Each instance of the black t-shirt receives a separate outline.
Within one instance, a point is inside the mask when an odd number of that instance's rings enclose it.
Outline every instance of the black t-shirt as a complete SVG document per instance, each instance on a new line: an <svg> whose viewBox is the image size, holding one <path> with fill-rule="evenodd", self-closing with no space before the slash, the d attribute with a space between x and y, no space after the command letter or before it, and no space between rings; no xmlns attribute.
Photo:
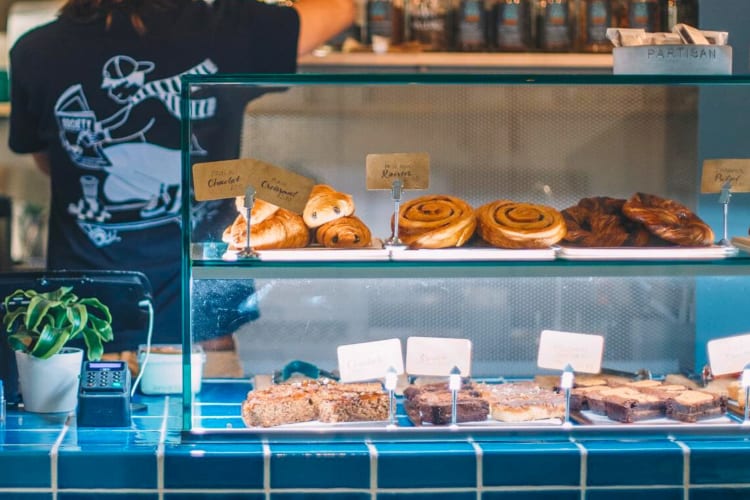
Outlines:
<svg viewBox="0 0 750 500"><path fill-rule="evenodd" d="M10 148L17 153L49 152L51 166L51 204L49 222L48 265L49 269L118 269L143 271L151 280L156 308L154 340L158 342L180 342L181 163L180 134L180 75L188 73L287 73L295 71L299 19L294 9L247 0L217 0L210 5L200 2L184 2L177 11L146 16L147 34L138 36L126 16L115 14L109 27L103 22L82 24L63 17L23 35L11 50L11 91ZM244 103L236 93L221 95L208 91L191 95L192 147L197 162L237 158ZM205 237L219 239L224 226L234 217L233 209L224 210L226 202L208 202L195 207L196 225L216 232ZM116 339L109 349L121 348Z"/></svg>

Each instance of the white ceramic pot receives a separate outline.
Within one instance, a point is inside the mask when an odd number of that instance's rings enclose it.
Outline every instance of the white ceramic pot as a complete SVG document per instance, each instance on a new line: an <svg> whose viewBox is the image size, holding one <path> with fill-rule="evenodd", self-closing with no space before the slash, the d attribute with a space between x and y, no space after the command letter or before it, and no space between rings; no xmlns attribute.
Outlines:
<svg viewBox="0 0 750 500"><path fill-rule="evenodd" d="M19 377L19 384L25 411L40 413L50 413L69 412L76 409L81 367L83 359L83 350L76 348L63 348L61 352L47 359L40 359L21 352L15 351Z"/></svg>

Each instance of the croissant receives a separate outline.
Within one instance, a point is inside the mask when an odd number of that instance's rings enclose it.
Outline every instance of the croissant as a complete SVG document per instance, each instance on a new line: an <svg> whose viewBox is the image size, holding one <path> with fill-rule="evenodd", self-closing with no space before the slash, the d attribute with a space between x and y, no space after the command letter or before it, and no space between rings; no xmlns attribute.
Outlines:
<svg viewBox="0 0 750 500"><path fill-rule="evenodd" d="M255 224L263 221L274 214L279 208L278 206L264 201L260 199L255 199L252 206L250 215L251 219L251 224ZM238 212L245 218L246 213L246 209L244 205L245 200L245 196L239 196L235 198L235 205Z"/></svg>
<svg viewBox="0 0 750 500"><path fill-rule="evenodd" d="M481 238L495 247L513 249L524 249L545 248L558 242L563 238L566 232L566 226L559 211L549 206L515 202L508 200L497 200L481 206L477 210L477 232Z"/></svg>
<svg viewBox="0 0 750 500"><path fill-rule="evenodd" d="M711 246L714 242L714 234L711 228L693 212L685 206L673 200L662 198L655 195L643 193L635 193L623 206L623 213L629 218L643 224L648 231L662 239L681 246Z"/></svg>
<svg viewBox="0 0 750 500"><path fill-rule="evenodd" d="M309 242L309 231L301 217L293 212L279 207L270 217L255 224L251 214L251 224L250 243L253 249L257 250L306 247ZM240 213L231 226L225 229L222 239L229 244L229 250L240 250L245 248L247 235L247 219Z"/></svg>
<svg viewBox="0 0 750 500"><path fill-rule="evenodd" d="M399 211L399 238L411 248L436 248L459 247L469 240L474 233L477 223L473 208L463 200L449 195L425 195L406 202Z"/></svg>
<svg viewBox="0 0 750 500"><path fill-rule="evenodd" d="M346 216L334 220L318 227L315 232L316 241L323 246L331 248L359 248L368 247L371 243L371 232L367 226L356 216Z"/></svg>
<svg viewBox="0 0 750 500"><path fill-rule="evenodd" d="M322 184L318 184L313 187L303 212L303 218L308 227L312 229L319 227L321 225L341 217L353 215L355 208L353 198L348 194L337 191L328 185Z"/></svg>

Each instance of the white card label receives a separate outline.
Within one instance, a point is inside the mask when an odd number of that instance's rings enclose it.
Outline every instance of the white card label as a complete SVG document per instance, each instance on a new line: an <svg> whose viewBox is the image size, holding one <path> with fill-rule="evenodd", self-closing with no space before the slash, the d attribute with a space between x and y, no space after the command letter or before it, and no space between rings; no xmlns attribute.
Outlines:
<svg viewBox="0 0 750 500"><path fill-rule="evenodd" d="M400 339L389 339L380 341L343 345L337 348L338 365L341 382L363 381L384 378L389 369L393 368L398 375L404 373L404 365Z"/></svg>
<svg viewBox="0 0 750 500"><path fill-rule="evenodd" d="M603 354L604 340L603 336L597 335L544 330L541 334L538 353L538 366L542 368L564 370L567 365L571 365L575 372L588 373L599 373L601 368L601 362Z"/></svg>
<svg viewBox="0 0 750 500"><path fill-rule="evenodd" d="M458 368L462 377L471 376L471 357L472 343L467 339L420 337L409 337L407 341L406 362L406 372L411 375L434 376L449 376L454 367Z"/></svg>
<svg viewBox="0 0 750 500"><path fill-rule="evenodd" d="M712 340L707 343L707 352L712 374L716 376L721 375L742 372L747 364L750 363L750 334L744 334L735 336Z"/></svg>

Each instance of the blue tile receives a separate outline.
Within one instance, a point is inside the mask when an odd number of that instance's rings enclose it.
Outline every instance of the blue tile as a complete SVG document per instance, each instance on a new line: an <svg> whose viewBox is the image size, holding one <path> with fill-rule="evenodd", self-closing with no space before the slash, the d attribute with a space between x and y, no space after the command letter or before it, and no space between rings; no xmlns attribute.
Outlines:
<svg viewBox="0 0 750 500"><path fill-rule="evenodd" d="M481 500L581 500L581 495L580 490L544 490L536 489L532 491L510 491L482 492Z"/></svg>
<svg viewBox="0 0 750 500"><path fill-rule="evenodd" d="M84 492L70 492L60 491L57 495L57 500L97 500L101 499L110 500L158 500L159 496L156 492L151 493L141 492L135 493L130 491L124 492L118 492L114 491L104 492L99 491L90 493Z"/></svg>
<svg viewBox="0 0 750 500"><path fill-rule="evenodd" d="M58 460L58 484L60 488L105 488L109 489L128 488L146 489L156 488L157 480L156 454L154 449L147 447L139 448L125 448L113 446L92 447L79 450L73 450L61 449Z"/></svg>
<svg viewBox="0 0 750 500"><path fill-rule="evenodd" d="M457 492L433 492L427 493L416 491L402 492L378 492L377 497L378 500L476 500L477 496L477 492L467 492L463 491Z"/></svg>
<svg viewBox="0 0 750 500"><path fill-rule="evenodd" d="M748 470L748 462L750 458L750 442L739 441L706 441L686 442L690 449L690 484L750 484L750 474Z"/></svg>
<svg viewBox="0 0 750 500"><path fill-rule="evenodd" d="M0 433L0 443L7 445L48 445L50 449L61 434L61 430L31 430L27 429L21 430L6 430Z"/></svg>
<svg viewBox="0 0 750 500"><path fill-rule="evenodd" d="M642 500L684 500L685 496L683 488L668 488L646 489L609 489L600 490L586 489L586 500L631 500L635 499ZM691 500L693 499L691 494Z"/></svg>
<svg viewBox="0 0 750 500"><path fill-rule="evenodd" d="M689 491L689 496L690 500L715 500L719 499L724 500L746 500L750 499L750 489L746 488L728 488L691 488Z"/></svg>
<svg viewBox="0 0 750 500"><path fill-rule="evenodd" d="M21 488L28 487L51 488L51 463L48 446L5 446L0 449L0 471L7 471L0 475L0 488ZM11 475L8 471L14 471Z"/></svg>
<svg viewBox="0 0 750 500"><path fill-rule="evenodd" d="M482 463L483 479L482 486L578 486L581 482L581 471L580 458L581 452L578 447L571 443L560 442L540 443L479 443L483 453ZM539 474L540 470L544 470L544 474Z"/></svg>
<svg viewBox="0 0 750 500"><path fill-rule="evenodd" d="M370 488L370 453L365 443L336 443L314 442L309 445L293 444L271 444L271 457L270 480L272 489L301 488ZM302 469L307 472L301 474Z"/></svg>
<svg viewBox="0 0 750 500"><path fill-rule="evenodd" d="M182 492L176 493L164 492L164 500L266 500L266 497L264 493L250 493L246 492L238 493L224 493L204 492L186 493Z"/></svg>
<svg viewBox="0 0 750 500"><path fill-rule="evenodd" d="M0 497L4 500L53 500L53 493L28 492L30 493L16 491L10 492L6 492L0 489Z"/></svg>
<svg viewBox="0 0 750 500"><path fill-rule="evenodd" d="M270 498L272 500L306 500L310 499L327 500L372 500L372 495L368 492L332 492L315 492L293 493L271 493Z"/></svg>
<svg viewBox="0 0 750 500"><path fill-rule="evenodd" d="M682 449L675 444L667 441L603 441L601 442L587 442L583 444L588 451L587 464L587 484L593 486L668 485L683 485L683 467L684 459Z"/></svg>
<svg viewBox="0 0 750 500"><path fill-rule="evenodd" d="M164 461L164 483L166 488L180 489L184 488L207 489L263 489L264 472L263 449L259 444L241 442L228 444L207 443L203 444L194 443L166 447Z"/></svg>
<svg viewBox="0 0 750 500"><path fill-rule="evenodd" d="M477 460L474 448L467 442L441 442L375 443L378 455L377 462L378 475L377 488L439 488L476 487L477 478L476 469Z"/></svg>

